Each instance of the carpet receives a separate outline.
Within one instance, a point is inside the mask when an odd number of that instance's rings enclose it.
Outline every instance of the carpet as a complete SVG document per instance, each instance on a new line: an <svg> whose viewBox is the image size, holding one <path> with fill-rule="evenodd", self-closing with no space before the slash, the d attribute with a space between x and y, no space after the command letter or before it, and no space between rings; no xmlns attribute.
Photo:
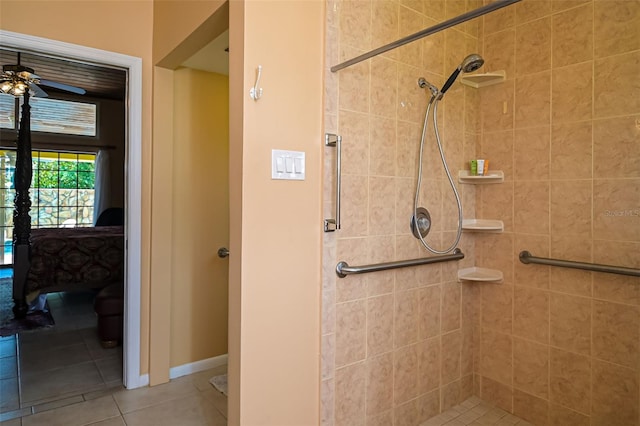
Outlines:
<svg viewBox="0 0 640 426"><path fill-rule="evenodd" d="M24 319L15 320L12 309L13 308L12 287L12 278L4 278L0 280L0 337L10 336L22 331L29 331L44 328L51 327L55 324L47 303L44 310L28 313Z"/></svg>
<svg viewBox="0 0 640 426"><path fill-rule="evenodd" d="M216 376L210 379L209 382L219 391L225 395L227 395L227 376L225 373L224 375Z"/></svg>

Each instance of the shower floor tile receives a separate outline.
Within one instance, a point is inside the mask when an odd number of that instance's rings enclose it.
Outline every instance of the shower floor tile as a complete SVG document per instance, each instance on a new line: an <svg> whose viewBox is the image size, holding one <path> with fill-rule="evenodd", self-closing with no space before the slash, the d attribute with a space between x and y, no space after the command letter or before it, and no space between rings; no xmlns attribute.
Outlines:
<svg viewBox="0 0 640 426"><path fill-rule="evenodd" d="M482 400L477 397L473 396L460 404L422 423L420 426L487 426L491 425L502 426L511 426L515 425L520 426L534 426L533 424L513 415Z"/></svg>

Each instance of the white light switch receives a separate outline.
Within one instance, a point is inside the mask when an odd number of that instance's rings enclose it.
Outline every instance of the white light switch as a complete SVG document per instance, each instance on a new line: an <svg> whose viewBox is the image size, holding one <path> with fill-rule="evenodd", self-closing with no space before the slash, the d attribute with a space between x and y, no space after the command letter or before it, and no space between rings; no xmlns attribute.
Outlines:
<svg viewBox="0 0 640 426"><path fill-rule="evenodd" d="M305 180L305 152L293 151L277 150L273 149L272 152L272 179L295 180Z"/></svg>

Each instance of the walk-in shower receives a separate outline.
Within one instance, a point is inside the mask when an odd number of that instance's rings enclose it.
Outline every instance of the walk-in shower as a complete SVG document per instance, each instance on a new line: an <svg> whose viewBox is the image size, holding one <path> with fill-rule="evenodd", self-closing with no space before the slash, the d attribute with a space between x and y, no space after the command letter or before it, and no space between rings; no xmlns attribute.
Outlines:
<svg viewBox="0 0 640 426"><path fill-rule="evenodd" d="M461 72L467 73L475 71L484 64L483 58L477 54L471 54L464 59L448 78L441 90L423 78L418 79L418 87L429 89L431 97L427 105L419 149L417 181L414 202L413 215L410 222L413 235L418 239L426 249L435 254L445 254L454 250L459 242L462 230L462 209L460 197L449 170L443 150L437 122L437 108L445 93L453 84ZM456 238L450 246L443 250L434 249L424 240L431 228L431 216L427 209L419 206L419 197L422 179L424 148L430 113L433 104L433 124L437 145L442 163L456 201L458 212L458 222Z"/></svg>

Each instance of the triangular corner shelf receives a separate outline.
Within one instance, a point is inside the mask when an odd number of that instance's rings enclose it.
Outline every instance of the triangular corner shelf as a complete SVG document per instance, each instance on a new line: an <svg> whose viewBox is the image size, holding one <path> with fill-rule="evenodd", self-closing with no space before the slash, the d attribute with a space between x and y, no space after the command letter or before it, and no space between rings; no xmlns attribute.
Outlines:
<svg viewBox="0 0 640 426"><path fill-rule="evenodd" d="M460 79L461 83L475 88L479 88L500 83L506 79L506 73L503 69L499 71L494 71L486 73L464 74Z"/></svg>

